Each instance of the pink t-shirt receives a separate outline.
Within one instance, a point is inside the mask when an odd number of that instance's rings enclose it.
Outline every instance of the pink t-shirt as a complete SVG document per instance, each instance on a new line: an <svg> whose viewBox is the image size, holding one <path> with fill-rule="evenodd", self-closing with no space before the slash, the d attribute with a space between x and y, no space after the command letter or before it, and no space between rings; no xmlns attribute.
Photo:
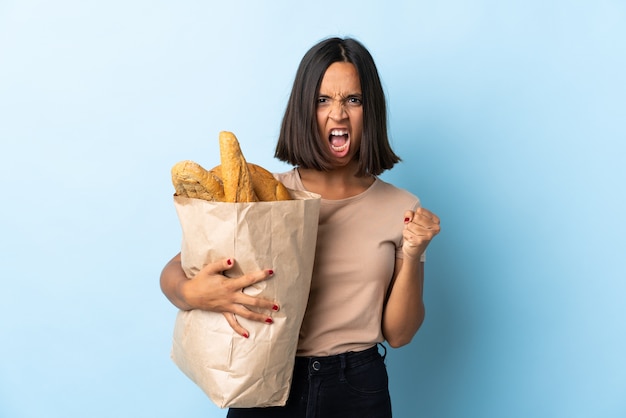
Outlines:
<svg viewBox="0 0 626 418"><path fill-rule="evenodd" d="M384 301L393 274L395 260L402 257L402 238L404 211L413 209L419 202L418 198L407 191L396 187L377 178L371 186L361 194L346 199L321 201L319 226L310 296L300 333L297 356L325 356L351 351L361 351L383 341L381 326ZM297 190L305 190L297 170L275 175L286 187Z"/></svg>

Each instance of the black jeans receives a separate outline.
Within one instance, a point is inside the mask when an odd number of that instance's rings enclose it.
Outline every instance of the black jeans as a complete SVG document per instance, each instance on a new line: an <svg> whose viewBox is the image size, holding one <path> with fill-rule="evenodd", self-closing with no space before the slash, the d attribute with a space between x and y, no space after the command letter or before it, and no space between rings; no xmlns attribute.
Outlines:
<svg viewBox="0 0 626 418"><path fill-rule="evenodd" d="M378 353L378 345L360 352L352 352L326 357L296 357L294 372L290 394L285 407L251 408L230 408L227 418L391 418L391 405L388 387L388 377L383 355Z"/></svg>

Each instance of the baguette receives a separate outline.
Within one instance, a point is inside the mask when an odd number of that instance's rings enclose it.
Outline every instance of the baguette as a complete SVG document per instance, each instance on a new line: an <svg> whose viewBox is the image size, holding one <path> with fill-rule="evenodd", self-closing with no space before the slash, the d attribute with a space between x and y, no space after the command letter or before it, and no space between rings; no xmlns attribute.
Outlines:
<svg viewBox="0 0 626 418"><path fill-rule="evenodd" d="M259 200L254 192L250 173L248 166L240 148L237 138L230 132L222 131L219 136L220 156L222 168L222 178L224 189L224 198L226 202L254 202Z"/></svg>

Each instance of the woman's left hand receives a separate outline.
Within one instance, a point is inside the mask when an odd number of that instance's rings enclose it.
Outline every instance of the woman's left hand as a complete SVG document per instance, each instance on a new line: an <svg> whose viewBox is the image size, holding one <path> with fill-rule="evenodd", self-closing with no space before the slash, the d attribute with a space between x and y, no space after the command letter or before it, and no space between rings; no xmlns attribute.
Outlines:
<svg viewBox="0 0 626 418"><path fill-rule="evenodd" d="M436 215L424 208L419 207L415 212L411 211L405 212L405 227L403 233L404 242L403 247L403 251L406 256L414 258L420 257L424 252L432 239L440 232L440 220Z"/></svg>

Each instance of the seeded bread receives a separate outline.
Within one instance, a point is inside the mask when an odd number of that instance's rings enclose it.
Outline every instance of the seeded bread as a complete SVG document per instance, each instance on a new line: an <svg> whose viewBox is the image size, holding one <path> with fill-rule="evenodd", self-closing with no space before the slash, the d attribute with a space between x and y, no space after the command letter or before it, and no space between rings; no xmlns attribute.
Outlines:
<svg viewBox="0 0 626 418"><path fill-rule="evenodd" d="M224 190L222 180L214 173L208 171L198 164L192 161L187 160L177 163L171 168L172 182L175 188L176 195L186 197L206 200L209 201L224 201Z"/></svg>

